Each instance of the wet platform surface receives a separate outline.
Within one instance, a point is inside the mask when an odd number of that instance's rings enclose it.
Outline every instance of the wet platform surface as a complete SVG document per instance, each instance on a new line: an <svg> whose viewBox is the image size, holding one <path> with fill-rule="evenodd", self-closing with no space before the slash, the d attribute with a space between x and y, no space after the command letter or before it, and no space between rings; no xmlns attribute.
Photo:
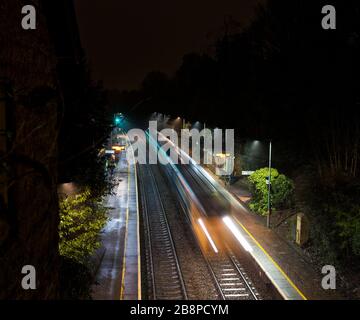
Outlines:
<svg viewBox="0 0 360 320"><path fill-rule="evenodd" d="M103 256L96 277L96 283L92 288L92 296L94 300L134 300L141 299L141 286L139 232L139 224L137 178L136 165L128 163L126 156L126 152L122 152L120 159L114 173L115 177L119 182L114 190L114 194L107 197L104 203L108 209L109 220L101 236L102 245L99 251Z"/></svg>

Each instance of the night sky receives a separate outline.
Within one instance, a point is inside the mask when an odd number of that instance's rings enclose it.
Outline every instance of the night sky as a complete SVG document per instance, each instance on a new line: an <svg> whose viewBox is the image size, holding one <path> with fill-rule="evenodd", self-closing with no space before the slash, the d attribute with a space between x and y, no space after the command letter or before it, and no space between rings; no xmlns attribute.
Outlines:
<svg viewBox="0 0 360 320"><path fill-rule="evenodd" d="M93 77L98 80L103 80L106 88L129 89L137 88L146 74L151 71L157 70L172 73L180 63L183 55L192 51L211 52L210 44L220 35L224 32L224 16L231 16L233 20L245 25L251 20L256 4L265 0L171 0L154 0L150 1L129 0L125 1L115 0L102 1L98 0L75 0L82 43L92 67ZM236 28L236 24L232 23L232 28Z"/></svg>

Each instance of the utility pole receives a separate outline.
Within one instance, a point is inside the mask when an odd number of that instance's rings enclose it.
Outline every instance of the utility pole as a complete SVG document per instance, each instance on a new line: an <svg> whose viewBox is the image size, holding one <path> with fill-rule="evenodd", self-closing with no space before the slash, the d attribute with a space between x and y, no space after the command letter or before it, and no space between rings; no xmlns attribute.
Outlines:
<svg viewBox="0 0 360 320"><path fill-rule="evenodd" d="M271 208L271 170L272 152L272 143L270 140L269 147L269 165L268 182L268 208L267 223L267 227L270 228L270 224Z"/></svg>

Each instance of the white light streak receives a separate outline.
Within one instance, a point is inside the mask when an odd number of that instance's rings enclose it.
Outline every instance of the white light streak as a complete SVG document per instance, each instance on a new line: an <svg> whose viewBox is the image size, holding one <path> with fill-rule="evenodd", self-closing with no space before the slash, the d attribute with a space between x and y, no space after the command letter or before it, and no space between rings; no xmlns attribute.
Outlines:
<svg viewBox="0 0 360 320"><path fill-rule="evenodd" d="M218 250L207 229L206 228L201 218L199 219L198 220L198 221L205 234L209 241L212 247L216 254L217 252L218 254Z"/></svg>
<svg viewBox="0 0 360 320"><path fill-rule="evenodd" d="M235 224L231 218L227 216L228 217L224 217L223 220L226 225L230 230L236 238L246 251L251 252L253 251L251 247L244 237L242 235Z"/></svg>

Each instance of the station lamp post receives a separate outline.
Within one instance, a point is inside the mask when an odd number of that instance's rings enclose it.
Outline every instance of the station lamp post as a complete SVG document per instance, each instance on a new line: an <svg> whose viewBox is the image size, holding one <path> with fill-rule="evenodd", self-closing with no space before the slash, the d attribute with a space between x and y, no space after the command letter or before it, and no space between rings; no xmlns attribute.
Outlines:
<svg viewBox="0 0 360 320"><path fill-rule="evenodd" d="M268 206L267 223L267 227L270 228L270 224L271 208L271 171L272 153L272 143L270 140L269 145L269 165L268 181L267 179L268 185Z"/></svg>
<svg viewBox="0 0 360 320"><path fill-rule="evenodd" d="M269 143L268 164L268 175L266 176L267 194L267 208L266 225L269 229L270 227L270 221L272 212L271 193L272 192L271 187L272 181L271 183L272 176L271 172L272 168L272 142L270 139ZM249 154L247 157L251 159L255 158L262 159L261 164L262 167L263 165L264 155L261 151L261 155L254 156L255 149L256 150L258 150L260 144L263 145L259 140L254 140L256 141L253 141L250 148ZM243 171L244 176L245 175L250 175L255 171ZM258 164L253 164L252 167L257 167ZM250 162L253 160L249 160ZM245 153L244 156L245 157Z"/></svg>

